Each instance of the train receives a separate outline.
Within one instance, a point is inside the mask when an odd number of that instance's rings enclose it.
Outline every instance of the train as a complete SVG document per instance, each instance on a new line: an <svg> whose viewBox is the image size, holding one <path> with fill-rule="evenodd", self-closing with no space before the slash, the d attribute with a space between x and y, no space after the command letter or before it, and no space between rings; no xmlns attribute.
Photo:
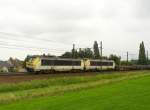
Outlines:
<svg viewBox="0 0 150 110"><path fill-rule="evenodd" d="M120 65L122 66L116 66L116 70L119 71L125 71L138 70L150 70L150 65L134 65L126 66Z"/></svg>
<svg viewBox="0 0 150 110"><path fill-rule="evenodd" d="M45 73L62 72L78 72L95 71L112 70L116 69L115 68L115 62L113 60L109 60L93 59L87 59L89 58L82 59L78 59L62 58L57 58L41 57L32 57L27 60L29 61L26 61L26 68L28 72L41 73Z"/></svg>

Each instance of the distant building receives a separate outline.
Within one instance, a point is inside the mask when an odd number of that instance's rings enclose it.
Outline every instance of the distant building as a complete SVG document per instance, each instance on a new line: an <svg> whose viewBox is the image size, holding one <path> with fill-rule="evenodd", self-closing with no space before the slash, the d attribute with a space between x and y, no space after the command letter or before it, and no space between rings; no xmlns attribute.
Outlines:
<svg viewBox="0 0 150 110"><path fill-rule="evenodd" d="M11 69L12 71L13 65L11 64L6 61L0 61L0 71L3 72L10 72Z"/></svg>
<svg viewBox="0 0 150 110"><path fill-rule="evenodd" d="M9 72L9 69L6 67L2 67L1 70L1 72Z"/></svg>

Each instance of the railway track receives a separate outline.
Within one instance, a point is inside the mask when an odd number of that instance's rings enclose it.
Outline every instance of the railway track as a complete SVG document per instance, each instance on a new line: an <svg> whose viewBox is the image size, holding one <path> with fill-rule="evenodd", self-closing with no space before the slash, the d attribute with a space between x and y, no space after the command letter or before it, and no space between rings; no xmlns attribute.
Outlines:
<svg viewBox="0 0 150 110"><path fill-rule="evenodd" d="M21 73L1 73L0 76L0 81L1 85L3 83L9 84L10 83L16 83L29 81L34 80L46 79L58 77L62 77L77 76L93 76L99 74L95 72L94 73L92 72L87 72L85 73L61 73L57 74L59 73L47 74L37 74Z"/></svg>
<svg viewBox="0 0 150 110"><path fill-rule="evenodd" d="M19 72L15 73L13 72L9 72L7 73L0 73L0 76L21 76L30 75L26 73L17 73Z"/></svg>
<svg viewBox="0 0 150 110"><path fill-rule="evenodd" d="M22 82L29 81L37 79L39 80L42 79L46 79L58 77L62 77L77 76L93 76L99 74L110 74L113 72L111 71L104 71L102 72L92 72L76 73L59 73L43 74L37 74L21 73L10 73L12 72L8 73L0 73L0 83L17 83ZM125 73L129 71L120 71L121 73Z"/></svg>
<svg viewBox="0 0 150 110"><path fill-rule="evenodd" d="M92 71L88 72L63 72L49 73L39 73L41 74L27 73L15 72L1 73L0 72L0 76L71 76L86 75L91 75L102 74L106 73L104 74L109 73L110 73L114 71L115 70L110 70L112 71L102 71L96 72Z"/></svg>
<svg viewBox="0 0 150 110"><path fill-rule="evenodd" d="M43 73L39 74L25 73L14 73L8 72L10 73L0 73L0 77L4 76L8 77L6 76L35 76L33 77L40 76L49 76L53 77L54 76L58 77L63 76L80 76L89 75L93 75L100 74L100 72L83 72L73 73L65 72L67 73L59 73L55 72L57 73L53 73L41 74ZM105 73L103 72L101 72L101 73ZM108 71L107 73L109 73Z"/></svg>
<svg viewBox="0 0 150 110"><path fill-rule="evenodd" d="M30 73L12 72L4 73L0 73L0 76L70 76L75 75L73 76L82 75L93 75L98 74L102 73L100 74L107 73L111 73L113 71L126 71L141 70L150 70L150 65L146 66L120 66L116 67L116 70L111 70L107 71L109 70L104 71L94 72L93 71L89 72L63 72L49 73L41 74L43 73L38 74Z"/></svg>

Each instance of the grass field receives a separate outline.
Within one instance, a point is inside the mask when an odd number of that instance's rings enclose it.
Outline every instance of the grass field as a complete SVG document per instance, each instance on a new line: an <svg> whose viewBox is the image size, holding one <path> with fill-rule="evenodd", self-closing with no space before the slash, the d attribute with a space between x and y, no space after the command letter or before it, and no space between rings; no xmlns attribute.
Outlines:
<svg viewBox="0 0 150 110"><path fill-rule="evenodd" d="M45 80L36 80L28 82L13 84L6 84L0 85L0 110L135 110L145 110L150 109L150 71L136 71L132 72L128 72L124 73L119 72L115 72L111 74L102 74L94 76L63 77L57 78L52 78Z"/></svg>

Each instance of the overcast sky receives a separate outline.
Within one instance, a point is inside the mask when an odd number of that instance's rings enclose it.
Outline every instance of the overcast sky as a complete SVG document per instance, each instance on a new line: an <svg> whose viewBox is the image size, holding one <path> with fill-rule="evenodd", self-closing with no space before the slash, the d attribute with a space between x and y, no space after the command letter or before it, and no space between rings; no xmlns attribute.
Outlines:
<svg viewBox="0 0 150 110"><path fill-rule="evenodd" d="M150 0L0 0L0 59L8 59L10 56L19 58L24 59L27 54L36 54L49 53L58 55L72 48L72 44L75 43L77 48L82 47L80 48L91 47L96 39L98 42L103 41L104 50L104 55L108 55L112 53L119 55L125 58L126 52L128 50L130 54L130 58L137 58L139 43L144 40L147 51L150 50Z"/></svg>

